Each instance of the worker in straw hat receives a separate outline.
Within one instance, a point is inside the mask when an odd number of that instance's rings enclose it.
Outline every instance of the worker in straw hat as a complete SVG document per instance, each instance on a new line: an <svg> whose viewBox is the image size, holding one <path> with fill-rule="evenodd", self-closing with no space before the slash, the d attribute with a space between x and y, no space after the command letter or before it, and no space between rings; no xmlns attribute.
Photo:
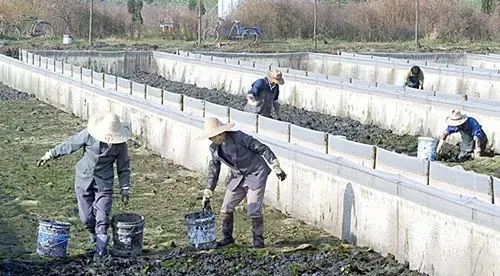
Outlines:
<svg viewBox="0 0 500 276"><path fill-rule="evenodd" d="M446 119L448 126L442 133L436 150L438 156L440 156L442 147L448 135L458 132L461 134L462 141L460 144L460 153L458 159L460 161L465 161L471 158L479 158L484 153L487 143L487 137L478 121L473 118L461 113L460 110L454 109Z"/></svg>
<svg viewBox="0 0 500 276"><path fill-rule="evenodd" d="M126 203L128 202L131 183L130 159L128 153L128 147L126 142L130 136L130 128L122 122L116 114L108 113L101 113L93 116L89 119L87 127L61 144L54 147L38 160L37 166L41 166L50 160L73 153L83 147L83 155L76 165L75 180L75 191L78 203L79 215L84 226L90 233L92 242L96 245L96 255L105 255L108 241L107 231L109 226L108 217L111 211L112 204L113 184L114 175L113 166L116 161L118 176L122 199Z"/></svg>
<svg viewBox="0 0 500 276"><path fill-rule="evenodd" d="M257 80L253 83L251 88L247 95L247 103L244 110L248 112L255 113L266 117L270 117L274 108L275 115L279 115L279 105L278 101L279 93L279 85L284 85L284 80L281 71L273 70L268 72L266 77Z"/></svg>
<svg viewBox="0 0 500 276"><path fill-rule="evenodd" d="M228 177L226 191L221 210L222 233L224 237L217 243L219 247L234 243L233 235L233 214L237 205L246 197L248 208L248 215L252 220L253 248L264 248L263 225L263 217L262 212L266 182L271 170L265 161L270 164L277 176L282 182L287 176L281 168L277 158L269 147L241 131L231 131L234 124L222 124L217 118L207 118L204 124L204 134L199 138L208 139L213 142L209 147L212 156L208 170L208 177L202 201L205 210L209 206L210 200L219 178L221 162L232 168Z"/></svg>

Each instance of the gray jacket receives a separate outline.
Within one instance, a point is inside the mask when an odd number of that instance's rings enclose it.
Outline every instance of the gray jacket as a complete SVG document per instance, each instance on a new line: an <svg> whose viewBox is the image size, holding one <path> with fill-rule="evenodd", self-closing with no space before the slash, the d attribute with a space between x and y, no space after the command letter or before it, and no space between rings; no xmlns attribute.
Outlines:
<svg viewBox="0 0 500 276"><path fill-rule="evenodd" d="M270 163L277 159L275 155L267 145L263 144L251 136L240 131L228 131L226 140L223 145L211 144L210 148L212 159L209 163L208 176L206 187L214 191L219 178L221 161L231 168L231 173L229 177L227 189L233 190L244 180L250 189L254 190L263 187L271 170L267 164L266 160ZM230 153L227 155L223 152Z"/></svg>
<svg viewBox="0 0 500 276"><path fill-rule="evenodd" d="M51 155L55 158L70 154L83 147L83 155L76 165L75 180L75 187L87 188L94 179L99 190L112 190L114 176L113 165L116 160L120 189L128 189L131 185L130 159L128 153L128 147L127 143L114 144L110 147L105 143L101 143L90 135L86 128L77 134L71 137L65 142L51 149Z"/></svg>

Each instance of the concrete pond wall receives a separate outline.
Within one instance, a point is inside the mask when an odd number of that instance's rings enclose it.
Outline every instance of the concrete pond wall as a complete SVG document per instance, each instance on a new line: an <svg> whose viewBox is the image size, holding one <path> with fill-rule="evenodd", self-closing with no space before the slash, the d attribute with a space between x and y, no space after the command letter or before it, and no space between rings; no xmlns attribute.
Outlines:
<svg viewBox="0 0 500 276"><path fill-rule="evenodd" d="M285 54L265 54L204 52L205 55L211 55L229 59L235 59L278 66L291 69L304 71L336 77L350 78L360 81L389 85L394 85L396 90L404 90L404 78L410 67L418 64L424 72L425 78L424 88L432 92L436 91L460 96L465 95L471 98L500 101L500 73L498 69L450 64L419 60L393 58L389 55L367 55L352 53L342 53L336 55L309 53ZM489 59L493 59L490 63L495 64L496 60L491 57L475 57L475 64L486 64Z"/></svg>
<svg viewBox="0 0 500 276"><path fill-rule="evenodd" d="M71 66L72 72L66 71L62 73L78 80L82 79L95 86L116 90L129 95L163 104L186 113L201 116L214 116L226 121L236 122L238 127L243 130L254 132L315 151L343 157L365 167L397 174L425 185L431 185L464 196L474 196L486 202L494 203L495 196L492 177L487 175L480 176L481 181L469 181L477 178L475 173L447 167L430 170L432 166L428 160L415 158L389 151L373 146L346 140L345 137L337 136L297 126L293 124L259 116L201 100L174 93L110 75L96 72L88 69ZM463 181L457 181L456 175Z"/></svg>
<svg viewBox="0 0 500 276"><path fill-rule="evenodd" d="M421 61L436 62L446 64L451 64L463 66L489 69L496 70L500 70L500 55L496 54L480 54L458 53L387 53L371 52L369 53L363 53L364 55L368 55L388 57L399 59L408 59L417 61Z"/></svg>
<svg viewBox="0 0 500 276"><path fill-rule="evenodd" d="M498 248L500 241L500 207L482 202L475 198L455 195L399 176L374 170L340 157L312 151L307 148L257 133L251 134L271 147L280 159L284 169L289 175L286 181L280 183L274 175L270 177L266 191L266 202L285 213L313 224L355 244L372 247L383 254L392 253L401 261L409 261L411 268L434 275L493 275L500 270L500 252ZM70 74L58 72L0 55L0 81L18 90L34 94L41 100L84 119L94 112L105 111L115 112L129 122L135 135L142 139L148 148L177 163L197 171L206 172L209 158L208 141L201 141L195 138L201 134L203 117L194 113L177 110L166 104L166 98L172 103L174 97L164 97L161 104L156 97L141 96L97 86L88 79L79 79ZM240 117L238 126L252 128L252 123Z"/></svg>
<svg viewBox="0 0 500 276"><path fill-rule="evenodd" d="M419 90L409 89L402 91L393 90L393 86L387 86L357 81L350 78L333 77L297 70L291 71L284 71L286 80L280 91L280 101L307 110L354 119L366 124L374 124L382 128L391 130L398 134L406 134L437 137L446 126L445 119L451 109L459 108L465 113L478 119L489 138L490 146L500 153L499 125L500 121L500 105L487 101L465 101L460 97L442 93L423 93ZM148 72L155 72L170 80L193 84L202 87L219 89L232 94L245 94L255 79L262 77L272 65L247 61L182 52L178 55L156 52L146 52L151 54L150 58L128 58L141 63L127 68L149 68ZM121 64L118 60L106 66L106 51L94 55L89 51L90 56L96 56L97 60L91 63L102 64L98 69L111 67ZM39 55L30 56L25 50L20 56L25 59L40 59ZM141 57L145 56L144 52L128 52L127 56L139 53ZM44 51L43 53L51 57L54 51ZM71 57L73 52L63 52ZM114 71L124 71L119 66ZM111 57L120 56L114 52Z"/></svg>

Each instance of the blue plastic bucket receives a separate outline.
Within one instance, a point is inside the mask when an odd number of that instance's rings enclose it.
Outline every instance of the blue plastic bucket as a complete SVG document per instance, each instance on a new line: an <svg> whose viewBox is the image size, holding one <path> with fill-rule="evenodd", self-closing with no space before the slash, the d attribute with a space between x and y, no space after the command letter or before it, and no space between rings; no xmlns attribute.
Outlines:
<svg viewBox="0 0 500 276"><path fill-rule="evenodd" d="M125 213L127 214L117 214L112 217L113 241L112 254L116 256L121 256L125 257L132 256L136 256L141 254L143 246L143 238L144 216L137 214Z"/></svg>
<svg viewBox="0 0 500 276"><path fill-rule="evenodd" d="M187 228L188 235L190 240L190 243L194 248L202 250L207 249L211 249L216 247L215 216L213 212L196 212L185 215L185 221Z"/></svg>
<svg viewBox="0 0 500 276"><path fill-rule="evenodd" d="M47 256L57 258L65 258L68 254L68 245L70 234L70 230L71 224L69 223L54 221L45 220L41 220L39 223L37 238L37 248L36 253L41 256Z"/></svg>
<svg viewBox="0 0 500 276"><path fill-rule="evenodd" d="M432 161L436 160L436 153L437 139L436 139L429 137L419 137L418 140L417 158L426 159Z"/></svg>

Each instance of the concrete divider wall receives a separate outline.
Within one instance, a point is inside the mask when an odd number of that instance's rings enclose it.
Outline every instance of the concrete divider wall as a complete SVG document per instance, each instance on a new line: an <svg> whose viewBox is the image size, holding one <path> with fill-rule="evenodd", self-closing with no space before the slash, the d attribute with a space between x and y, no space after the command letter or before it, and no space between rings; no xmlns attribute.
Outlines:
<svg viewBox="0 0 500 276"><path fill-rule="evenodd" d="M132 95L138 98L145 99L146 97L146 86L145 84L137 83L132 81Z"/></svg>
<svg viewBox="0 0 500 276"><path fill-rule="evenodd" d="M333 135L328 134L328 154L333 155L341 156L367 168L374 168L375 164L374 151L374 145L368 145L348 140L344 138Z"/></svg>
<svg viewBox="0 0 500 276"><path fill-rule="evenodd" d="M498 107L468 102L448 100L420 95L408 95L408 93L400 93L379 87L359 87L354 84L340 84L335 81L320 80L309 77L299 77L285 76L287 83L281 88L280 101L310 110L335 115L348 117L362 122L375 124L383 128L390 129L399 134L414 134L424 136L435 136L446 127L444 120L451 109L459 107L466 113L477 118L481 123L495 149L500 151L500 138L494 137L500 135L492 126L499 125L500 121ZM158 73L171 80L185 82L208 88L218 88L233 94L245 94L254 80L263 76L266 72L242 66L221 65L165 53L153 52L151 70ZM484 110L496 110L491 113Z"/></svg>
<svg viewBox="0 0 500 276"><path fill-rule="evenodd" d="M492 177L493 184L494 200L494 204L496 205L500 205L500 178Z"/></svg>
<svg viewBox="0 0 500 276"><path fill-rule="evenodd" d="M82 67L82 81L88 83L92 83L92 77L93 71L89 69Z"/></svg>
<svg viewBox="0 0 500 276"><path fill-rule="evenodd" d="M164 91L164 93L163 104L175 110L181 111L182 110L183 100L183 95L174 93L168 91Z"/></svg>
<svg viewBox="0 0 500 276"><path fill-rule="evenodd" d="M500 134L494 127L500 124L500 111L498 107L468 102L437 99L433 97L409 92L401 93L377 87L360 87L355 84L339 84L334 81L313 79L309 77L304 77L285 75L287 82L280 90L280 101L305 109L354 119L366 123L375 124L386 129L390 129L399 134L407 134L436 137L446 127L445 118L453 108L461 108L463 112L479 120L488 136L493 148L498 151L500 150L500 139L495 137ZM254 80L262 76L266 72L242 67L232 69L230 65L222 66L207 63L197 60L185 60L178 56L154 52L154 66L158 68L158 73L171 80L192 83L202 87L213 88L221 85L225 91L234 94L244 94ZM211 78L208 72L216 72Z"/></svg>
<svg viewBox="0 0 500 276"><path fill-rule="evenodd" d="M391 175L343 162L341 158L315 153L297 146L279 142L268 137L255 135L271 147L279 157L284 169L289 175L286 181L280 182L273 176L269 178L265 201L287 213L323 228L336 235L359 245L372 247L383 254L391 251L400 261L409 260L411 268L435 275L491 275L500 270L498 245L500 241L500 208L496 206L487 206L473 199L454 196L420 184L405 180L401 181ZM12 59L0 57L0 70L0 80L13 88L34 94L39 98L85 119L91 113L102 111L114 111L131 123L133 132L144 140L147 147L174 161L191 169L206 172L209 154L207 141L202 142L194 138L201 134L202 122L200 117L187 115L141 99L99 88L26 65ZM58 91L51 95L47 90ZM42 85L30 85L37 82Z"/></svg>
<svg viewBox="0 0 500 276"><path fill-rule="evenodd" d="M61 74L63 73L63 62L61 61L55 60L54 68L54 72Z"/></svg>
<svg viewBox="0 0 500 276"><path fill-rule="evenodd" d="M235 125L234 129L236 130L240 130L255 133L257 132L257 114L253 114L238 110L231 108L229 108L229 114L230 122L235 123Z"/></svg>
<svg viewBox="0 0 500 276"><path fill-rule="evenodd" d="M104 88L113 90L117 90L117 77L113 75L108 74L104 74Z"/></svg>
<svg viewBox="0 0 500 276"><path fill-rule="evenodd" d="M183 98L183 111L189 114L193 114L197 116L202 117L204 116L204 100L202 100L190 97L184 95Z"/></svg>
<svg viewBox="0 0 500 276"><path fill-rule="evenodd" d="M118 77L117 78L117 91L121 92L125 94L131 94L132 92L131 88L132 84L132 83L130 80Z"/></svg>
<svg viewBox="0 0 500 276"><path fill-rule="evenodd" d="M259 134L264 136L271 137L276 140L282 142L290 142L290 130L291 124L286 122L276 120L262 116L258 116L257 130Z"/></svg>
<svg viewBox="0 0 500 276"><path fill-rule="evenodd" d="M500 85L500 75L497 70L483 71L474 70L470 67L463 66L454 68L449 65L435 63L433 67L429 61L427 65L417 61L401 60L382 57L345 53L338 55L317 54L313 53L306 54L307 66L297 67L301 62L295 62L294 59L304 59L302 52L298 54L289 54L287 57L291 60L286 62L293 69L311 71L317 73L347 77L350 77L372 83L386 83L402 87L406 73L413 64L419 64L424 71L425 75L425 88L431 90L438 90L443 92L461 95L465 93L471 97L476 97L500 101L500 95L494 91L499 91ZM277 57L281 57L281 54L245 54L247 60L258 63L268 64ZM235 53L225 53L226 58L232 56L235 58L241 59L239 54ZM222 55L219 53L206 53L212 55Z"/></svg>
<svg viewBox="0 0 500 276"><path fill-rule="evenodd" d="M451 191L466 196L474 196L486 202L492 202L493 199L491 177L487 175L475 174L477 173L452 168L435 162L431 162L429 170L429 185L435 187L445 190Z"/></svg>
<svg viewBox="0 0 500 276"><path fill-rule="evenodd" d="M115 75L121 74L132 73L136 71L149 71L151 63L151 53L144 51L71 51L49 50L29 50L42 56L53 57L58 60L61 60L74 65L85 67L98 72L104 72Z"/></svg>
<svg viewBox="0 0 500 276"><path fill-rule="evenodd" d="M373 155L369 153L374 146L366 145L356 145L356 143L348 141L343 144L348 150L357 150L361 153L365 154L364 157L356 156L344 151L344 153L340 150L336 153L347 154L346 157L347 158L371 168L373 167ZM289 139L290 140L310 148L324 153L326 149L326 143L310 143L308 137L301 139L291 139L283 135L283 140ZM190 111L202 116L203 112L203 105L200 103L191 105L188 103L184 105ZM177 95L171 95L175 98L169 102L168 95L165 104L178 108L182 108L182 103L180 103L181 96ZM247 127L250 126L250 128L245 128L251 131L260 131L252 126L258 123L255 121L250 122L249 119L256 119L255 117L249 118L243 117ZM357 108L366 108L359 105L348 106L349 112L363 112L355 110ZM453 185L454 180L451 178L444 182L450 183L450 190L453 191ZM419 176L413 178L423 180L422 183L424 184L428 183L428 179L424 179ZM287 84L296 80L292 77L287 80ZM406 115L407 110L401 110L401 116ZM387 104L391 105L391 102L381 102L382 105ZM413 175L414 170L409 169L408 173ZM382 165L379 169L383 168L386 169L391 169ZM295 100L306 102L302 99L296 99ZM411 96L411 91L406 92ZM138 90L142 91L142 85ZM354 102L360 98L351 100ZM327 134L321 133L318 135L325 135ZM143 93L135 93L139 95ZM370 114L374 116L378 114ZM375 98L371 97L372 101ZM421 112L427 112L426 110ZM190 109L192 105L192 109Z"/></svg>
<svg viewBox="0 0 500 276"><path fill-rule="evenodd" d="M48 57L42 56L41 55L40 62L40 67L44 69L47 69L47 65Z"/></svg>
<svg viewBox="0 0 500 276"><path fill-rule="evenodd" d="M65 76L72 77L73 74L72 69L73 65L72 65L68 63L63 63L62 65L63 69L63 73Z"/></svg>
<svg viewBox="0 0 500 276"><path fill-rule="evenodd" d="M204 110L205 118L211 117L215 117L219 119L220 121L225 123L229 122L229 107L220 105L205 101L204 104Z"/></svg>
<svg viewBox="0 0 500 276"><path fill-rule="evenodd" d="M466 94L472 97L483 98L493 100L500 100L500 95L494 91L498 91L500 87L500 75L496 72L487 73L474 71L463 68L450 68L439 64L435 64L436 68L430 65L419 64L425 74L425 88L455 94ZM370 81L385 82L396 85L402 85L404 81L404 76L411 66L418 63L414 62L409 64L402 60L391 59L391 61L373 60L364 59L358 61L358 55L355 57L330 56L320 59L315 57L319 55L324 56L323 54L310 54L310 61L312 64L320 62L317 68L334 68L331 72L339 72L339 75L352 77ZM360 70L374 72L382 67L387 68L393 68L394 74L372 74L370 79L367 75L356 74L356 70L348 70L336 69L331 66L337 66L340 58L343 66L350 62L351 66L356 67ZM387 80L387 76L393 76ZM334 62L330 63L331 59Z"/></svg>
<svg viewBox="0 0 500 276"><path fill-rule="evenodd" d="M147 85L146 88L146 99L153 102L160 104L162 104L163 100L163 90L159 88L154 87Z"/></svg>
<svg viewBox="0 0 500 276"><path fill-rule="evenodd" d="M327 153L327 134L323 132L313 130L305 128L291 124L290 127L290 143L298 145L319 152L323 153Z"/></svg>
<svg viewBox="0 0 500 276"><path fill-rule="evenodd" d="M426 185L429 177L429 161L426 159L422 159L414 157L404 155L393 152L377 147L376 158L376 169L382 171L401 175L405 177ZM490 200L485 202L492 202ZM451 188L449 191L453 191Z"/></svg>
<svg viewBox="0 0 500 276"><path fill-rule="evenodd" d="M98 87L104 87L104 74L106 73L100 73L93 71L92 76L92 84Z"/></svg>
<svg viewBox="0 0 500 276"><path fill-rule="evenodd" d="M78 66L72 65L72 69L71 67L72 73L72 78L76 80L81 81L82 77L82 67ZM41 66L42 68L44 67L42 66Z"/></svg>

